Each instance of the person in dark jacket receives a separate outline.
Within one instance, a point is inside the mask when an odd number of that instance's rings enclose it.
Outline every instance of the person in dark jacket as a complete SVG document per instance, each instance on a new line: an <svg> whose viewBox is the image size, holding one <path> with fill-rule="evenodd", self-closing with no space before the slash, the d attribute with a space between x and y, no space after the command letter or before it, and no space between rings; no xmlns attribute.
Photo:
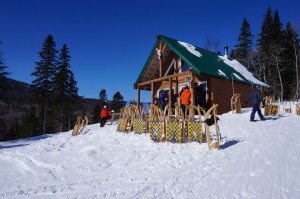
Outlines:
<svg viewBox="0 0 300 199"><path fill-rule="evenodd" d="M207 107L206 106L206 93L203 88L202 84L198 85L198 83L195 83L194 93L195 95L195 104L196 106L199 105L203 108Z"/></svg>
<svg viewBox="0 0 300 199"><path fill-rule="evenodd" d="M261 120L265 120L265 119L261 112L260 108L260 104L262 101L263 105L265 105L262 97L261 94L258 89L261 87L257 86L256 86L251 93L245 102L246 104L249 100L251 102L252 106L252 111L250 117L250 121L256 121L254 120L255 116L256 111L257 112Z"/></svg>
<svg viewBox="0 0 300 199"><path fill-rule="evenodd" d="M168 98L168 94L163 90L160 90L159 94L158 103L160 108L164 111L164 109L167 103Z"/></svg>

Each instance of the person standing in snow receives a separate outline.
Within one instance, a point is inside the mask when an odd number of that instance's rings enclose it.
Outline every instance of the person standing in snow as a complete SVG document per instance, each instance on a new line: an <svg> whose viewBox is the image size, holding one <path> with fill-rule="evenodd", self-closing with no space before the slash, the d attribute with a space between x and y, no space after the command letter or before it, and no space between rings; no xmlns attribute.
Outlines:
<svg viewBox="0 0 300 199"><path fill-rule="evenodd" d="M188 86L185 86L185 87L182 93L181 92L180 101L181 107L183 111L184 115L185 113L185 105L187 105L191 104L191 93Z"/></svg>
<svg viewBox="0 0 300 199"><path fill-rule="evenodd" d="M100 127L103 127L105 124L109 116L109 114L111 114L115 111L110 111L108 110L106 105L105 105L100 114L101 121L100 122Z"/></svg>
<svg viewBox="0 0 300 199"><path fill-rule="evenodd" d="M197 105L201 105L199 106L205 109L206 105L206 93L203 88L202 84L198 85L198 83L195 83L195 87L194 91L195 97L195 103L196 107Z"/></svg>
<svg viewBox="0 0 300 199"><path fill-rule="evenodd" d="M264 121L265 119L261 112L260 107L260 103L262 102L265 107L265 104L261 95L261 94L258 89L261 87L257 86L256 86L251 93L245 102L246 104L249 100L251 102L252 106L252 111L250 117L250 121L256 121L254 120L255 116L255 113L258 112L258 114L261 120Z"/></svg>
<svg viewBox="0 0 300 199"><path fill-rule="evenodd" d="M167 97L168 97L166 92L164 90L160 90L159 94L158 103L161 109L164 111L164 109L167 103Z"/></svg>

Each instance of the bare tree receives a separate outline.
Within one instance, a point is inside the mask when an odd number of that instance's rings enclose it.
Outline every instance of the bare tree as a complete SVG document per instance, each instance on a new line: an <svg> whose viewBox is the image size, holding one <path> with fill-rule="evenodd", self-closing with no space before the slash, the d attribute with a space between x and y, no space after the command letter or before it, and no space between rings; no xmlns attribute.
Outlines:
<svg viewBox="0 0 300 199"><path fill-rule="evenodd" d="M283 86L282 77L281 73L288 68L284 67L283 67L279 64L282 62L283 62L282 56L281 56L284 51L284 48L278 45L273 45L270 49L270 54L273 59L274 60L270 60L275 64L278 75L278 77L280 85L280 96L282 100L283 98L283 93L284 89Z"/></svg>
<svg viewBox="0 0 300 199"><path fill-rule="evenodd" d="M214 38L210 36L208 36L206 40L205 47L205 49L213 52L217 53L220 43L220 41L219 40Z"/></svg>

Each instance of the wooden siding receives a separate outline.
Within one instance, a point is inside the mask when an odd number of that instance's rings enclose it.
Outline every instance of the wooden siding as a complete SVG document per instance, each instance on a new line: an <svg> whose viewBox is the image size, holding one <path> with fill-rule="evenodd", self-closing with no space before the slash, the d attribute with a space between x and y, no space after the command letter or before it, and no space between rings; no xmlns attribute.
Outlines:
<svg viewBox="0 0 300 199"><path fill-rule="evenodd" d="M216 78L212 78L212 87L211 92L213 92L213 103L215 104L219 104L218 109L218 114L222 114L231 111L231 98L233 95L233 91L232 82ZM241 103L242 107L245 107L245 101L251 92L252 90L252 86L239 83L235 82L233 83L234 87L234 93L240 93L241 95Z"/></svg>

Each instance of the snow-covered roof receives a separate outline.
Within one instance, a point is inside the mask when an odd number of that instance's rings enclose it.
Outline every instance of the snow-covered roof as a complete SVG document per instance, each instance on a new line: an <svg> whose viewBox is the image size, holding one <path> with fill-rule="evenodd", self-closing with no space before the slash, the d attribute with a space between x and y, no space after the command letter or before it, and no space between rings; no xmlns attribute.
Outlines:
<svg viewBox="0 0 300 199"><path fill-rule="evenodd" d="M267 88L271 87L266 84L253 74L246 69L246 67L241 64L236 60L232 60L225 57L198 47L188 43L180 41L161 35L157 38L164 43L177 55L191 68L198 74L211 76L235 81L246 84L253 85L258 85ZM146 70L147 67L152 67L149 64L150 57L152 57L159 42L156 43L142 71L136 82L137 84L141 81L143 74Z"/></svg>

